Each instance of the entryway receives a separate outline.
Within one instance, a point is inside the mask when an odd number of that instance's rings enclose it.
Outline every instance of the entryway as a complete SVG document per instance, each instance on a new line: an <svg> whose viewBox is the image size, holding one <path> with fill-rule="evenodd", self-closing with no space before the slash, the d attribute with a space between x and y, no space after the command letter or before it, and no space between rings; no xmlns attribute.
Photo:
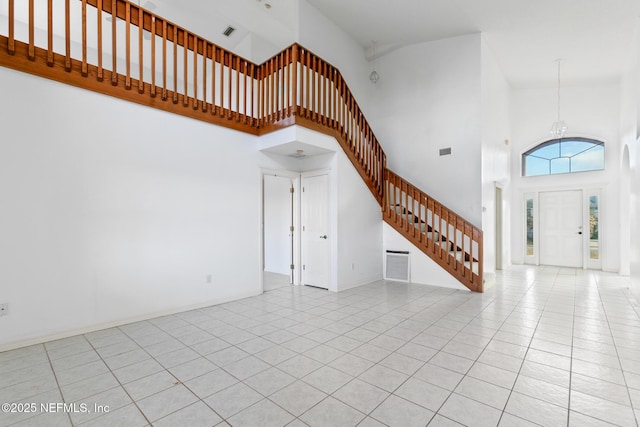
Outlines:
<svg viewBox="0 0 640 427"><path fill-rule="evenodd" d="M264 174L263 180L263 290L267 291L289 286L293 283L293 258L294 236L293 232L294 210L294 200L293 195L294 181L292 177L284 175L272 175Z"/></svg>

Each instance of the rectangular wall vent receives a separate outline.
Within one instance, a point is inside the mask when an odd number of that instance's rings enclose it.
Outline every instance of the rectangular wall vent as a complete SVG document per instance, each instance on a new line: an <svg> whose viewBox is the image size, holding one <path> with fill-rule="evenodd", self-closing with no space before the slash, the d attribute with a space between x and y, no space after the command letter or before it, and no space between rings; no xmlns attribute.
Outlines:
<svg viewBox="0 0 640 427"><path fill-rule="evenodd" d="M235 31L235 28L231 26L229 26L224 30L223 34L228 37Z"/></svg>
<svg viewBox="0 0 640 427"><path fill-rule="evenodd" d="M452 151L451 147L446 147L448 148L441 148L439 151L439 155L442 156L447 155L451 155Z"/></svg>
<svg viewBox="0 0 640 427"><path fill-rule="evenodd" d="M409 257L409 251L396 251L386 250L385 271L385 280L390 280L406 282L410 282Z"/></svg>

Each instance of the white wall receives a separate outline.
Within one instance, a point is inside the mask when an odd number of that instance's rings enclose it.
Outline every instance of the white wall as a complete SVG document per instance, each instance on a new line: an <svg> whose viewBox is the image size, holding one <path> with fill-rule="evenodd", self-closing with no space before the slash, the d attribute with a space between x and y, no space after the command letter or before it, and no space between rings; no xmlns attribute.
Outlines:
<svg viewBox="0 0 640 427"><path fill-rule="evenodd" d="M621 87L621 144L627 148L627 156L622 155L621 166L623 182L621 184L621 214L620 219L623 250L621 254L621 262L631 276L635 292L640 296L640 237L640 224L638 220L640 216L640 18L637 19L634 39L632 40L627 71L623 77ZM628 237L622 233L628 233Z"/></svg>
<svg viewBox="0 0 640 427"><path fill-rule="evenodd" d="M512 106L512 155L511 159L512 181L512 222L511 226L513 263L523 263L524 255L524 193L529 192L577 189L587 190L602 188L601 210L601 228L602 266L604 270L617 272L620 268L619 223L619 176L621 149L619 132L620 124L620 86L615 84L578 87L562 87L561 104L562 117L569 126L566 136L580 136L594 138L605 142L605 170L570 174L530 177L521 177L521 156L523 152L550 138L548 130L556 118L557 91L555 87L532 89L518 89L513 91Z"/></svg>
<svg viewBox="0 0 640 427"><path fill-rule="evenodd" d="M372 89L372 103L374 111L371 121L373 128L387 155L388 167L477 226L482 226L481 159L481 38L479 34L475 34L432 42L413 45L393 51L377 60L377 68L382 78ZM452 155L439 157L439 148L452 147Z"/></svg>
<svg viewBox="0 0 640 427"><path fill-rule="evenodd" d="M104 325L259 294L260 175L255 137L17 72L0 67L0 92L5 102L0 103L0 196L0 301L10 303L10 315L0 318L0 347L6 348L17 342L96 328ZM212 274L212 283L206 283L207 274Z"/></svg>
<svg viewBox="0 0 640 427"><path fill-rule="evenodd" d="M297 42L339 69L348 86L365 115L369 119L370 111L368 95L371 83L368 77L372 66L366 61L364 47L360 45L342 29L305 0L299 0L298 5L298 27Z"/></svg>
<svg viewBox="0 0 640 427"><path fill-rule="evenodd" d="M482 103L482 210L482 227L484 239L483 249L485 281L490 280L496 269L496 206L495 194L497 185L501 188L503 196L502 209L503 216L502 265L506 266L510 264L510 241L508 232L510 216L510 199L509 195L511 175L510 162L510 146L505 142L510 140L510 103L511 89L500 68L493 52L483 36L481 48L482 79L481 83Z"/></svg>

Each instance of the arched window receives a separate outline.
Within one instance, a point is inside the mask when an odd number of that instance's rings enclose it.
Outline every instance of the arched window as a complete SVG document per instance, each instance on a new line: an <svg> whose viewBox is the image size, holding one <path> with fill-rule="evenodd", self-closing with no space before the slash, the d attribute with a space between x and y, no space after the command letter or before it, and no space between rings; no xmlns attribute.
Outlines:
<svg viewBox="0 0 640 427"><path fill-rule="evenodd" d="M604 142L588 138L574 137L565 138L546 141L522 154L522 170L523 176L534 176L600 170L604 169Z"/></svg>

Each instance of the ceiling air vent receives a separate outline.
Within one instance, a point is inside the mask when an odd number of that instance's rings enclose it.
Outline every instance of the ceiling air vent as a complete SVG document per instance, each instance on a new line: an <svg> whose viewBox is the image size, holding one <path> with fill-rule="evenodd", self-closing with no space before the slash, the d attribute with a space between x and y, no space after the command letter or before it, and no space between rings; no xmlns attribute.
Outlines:
<svg viewBox="0 0 640 427"><path fill-rule="evenodd" d="M448 148L442 148L439 150L439 154L440 156L451 155L452 152L451 147L446 147Z"/></svg>
<svg viewBox="0 0 640 427"><path fill-rule="evenodd" d="M235 31L235 28L231 26L228 26L223 32L224 35L228 37Z"/></svg>

